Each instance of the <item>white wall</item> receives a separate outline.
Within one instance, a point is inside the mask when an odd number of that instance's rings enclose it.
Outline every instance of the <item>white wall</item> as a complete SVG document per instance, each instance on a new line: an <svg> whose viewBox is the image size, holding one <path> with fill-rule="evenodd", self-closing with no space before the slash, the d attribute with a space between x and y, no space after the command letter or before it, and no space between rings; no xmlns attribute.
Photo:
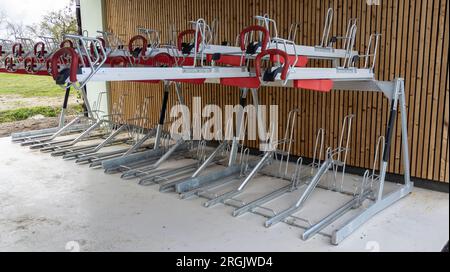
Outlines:
<svg viewBox="0 0 450 272"><path fill-rule="evenodd" d="M94 37L98 35L96 31L103 30L102 5L102 0L81 0L81 17L83 31L87 29L89 37ZM106 83L102 82L95 82L87 84L87 90L89 103L93 109L94 105L98 103L97 98L98 100L99 93L106 92L107 88ZM106 95L103 95L100 104L100 110L104 112L104 114L108 114L108 99Z"/></svg>

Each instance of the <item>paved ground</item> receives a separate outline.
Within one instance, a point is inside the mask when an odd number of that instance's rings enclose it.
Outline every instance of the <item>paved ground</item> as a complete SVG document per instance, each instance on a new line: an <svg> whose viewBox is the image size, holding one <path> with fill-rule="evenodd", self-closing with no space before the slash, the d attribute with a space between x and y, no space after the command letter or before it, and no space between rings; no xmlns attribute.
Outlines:
<svg viewBox="0 0 450 272"><path fill-rule="evenodd" d="M301 229L282 224L269 229L263 227L264 219L256 214L233 219L230 207L220 206L208 209L201 206L203 199L180 200L175 194L163 194L155 187L141 187L134 181L122 181L118 175L106 175L100 170L95 170L30 150L11 143L9 138L2 138L0 144L0 251L64 251L68 250L95 251L368 251L372 250L391 251L440 251L449 239L449 195L415 188L413 194L375 217L338 246L331 246L329 237L319 235L306 242L300 240ZM337 203L336 194L326 191L318 191L310 201L318 201L304 212L323 214L323 209Z"/></svg>

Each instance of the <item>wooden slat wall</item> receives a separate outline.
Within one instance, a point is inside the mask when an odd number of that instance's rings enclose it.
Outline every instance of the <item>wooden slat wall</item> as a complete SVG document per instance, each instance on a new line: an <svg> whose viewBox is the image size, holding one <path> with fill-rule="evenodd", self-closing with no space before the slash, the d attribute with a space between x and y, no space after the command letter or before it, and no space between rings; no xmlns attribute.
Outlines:
<svg viewBox="0 0 450 272"><path fill-rule="evenodd" d="M348 18L359 18L359 31L356 45L361 52L365 50L370 34L376 32L383 34L376 70L379 80L392 80L396 77L404 77L406 81L409 139L411 154L411 173L413 177L449 183L449 148L448 144L449 86L448 54L449 40L449 13L448 0L382 0L381 6L368 6L365 1L355 0L164 0L105 0L106 26L127 40L136 33L137 26L161 29L163 41L167 40L169 25L174 23L179 31L189 28L188 21L203 17L209 22L218 18L220 25L218 31L219 41L227 40L233 42L238 34L244 27L254 23L252 16L267 13L277 21L280 35L286 36L291 23L298 22L302 24L300 33L297 37L297 44L314 45L319 44L327 8L333 7L336 13L332 31L333 35L345 33ZM280 114L283 118L292 109L299 107L301 111L296 132L295 154L311 158L313 151L313 143L317 130L322 127L327 130L327 145L337 146L340 126L345 115L356 113L352 138L350 165L367 169L373 161L376 139L384 134L388 118L388 102L381 94L371 93L338 91L327 94L290 89L261 88L260 99L263 104L280 104ZM162 89L160 85L136 83L112 83L111 88L111 104L125 93L129 94L127 105L127 116L131 116L144 97L153 97L149 115L153 124L157 123L162 97ZM235 88L206 85L198 86L185 84L183 88L187 104L191 104L192 96L201 96L204 103L212 103L220 105L237 104L239 91ZM399 122L397 122L389 172L401 174L403 170L401 162L401 139ZM171 106L175 103L175 95L172 95ZM281 130L287 122L282 118ZM248 143L252 147L257 147L256 143ZM310 65L320 65L316 60Z"/></svg>

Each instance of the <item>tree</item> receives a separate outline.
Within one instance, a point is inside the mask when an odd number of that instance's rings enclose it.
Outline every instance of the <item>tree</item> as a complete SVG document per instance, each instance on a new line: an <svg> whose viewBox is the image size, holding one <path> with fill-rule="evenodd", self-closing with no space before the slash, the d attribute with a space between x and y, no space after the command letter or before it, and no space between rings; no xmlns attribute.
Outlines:
<svg viewBox="0 0 450 272"><path fill-rule="evenodd" d="M40 23L32 25L25 25L22 23L15 22L9 19L4 11L0 10L0 30L4 30L7 36L6 38L16 39L20 37L35 38L39 36L50 36L60 40L62 39L64 34L73 33L77 33L77 23L74 6L74 0L71 0L70 4L61 10L48 12L47 14L43 16Z"/></svg>
<svg viewBox="0 0 450 272"><path fill-rule="evenodd" d="M74 0L72 0L70 4L61 10L55 11L50 12L43 17L42 21L39 25L39 30L42 35L52 36L57 39L62 39L63 35L70 33L76 34L77 30L77 22L75 14L74 5Z"/></svg>

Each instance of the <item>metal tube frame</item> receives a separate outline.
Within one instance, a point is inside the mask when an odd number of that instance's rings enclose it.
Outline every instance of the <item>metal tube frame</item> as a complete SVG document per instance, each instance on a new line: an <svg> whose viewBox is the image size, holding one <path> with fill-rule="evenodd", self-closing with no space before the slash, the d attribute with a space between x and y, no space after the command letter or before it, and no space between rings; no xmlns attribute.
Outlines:
<svg viewBox="0 0 450 272"><path fill-rule="evenodd" d="M180 176L177 170L176 173L171 169L166 172L158 173L152 173L141 179L140 183L148 184L148 182L155 182L158 180L165 180L167 183L161 185L159 190L165 192L173 189L180 183L185 183L187 179L194 179L198 177L210 166L221 161L220 155L229 148L228 167L234 166L235 165L240 144L237 142L241 139L241 135L245 130L245 125L243 108L246 106L247 101L248 89L243 88L241 91L240 105L242 106L237 113L237 128L238 130L232 141L225 141L222 143L207 157L203 161L199 161L200 165L194 168L190 166L182 170L184 174L189 174L192 170L192 172L189 178L183 178L173 181L169 178L176 178Z"/></svg>
<svg viewBox="0 0 450 272"><path fill-rule="evenodd" d="M374 193L373 190L364 190L364 180L359 194L355 194L354 198L349 201L327 216L317 222L306 227L294 225L306 229L301 237L304 241L319 233L324 235L326 234L320 232L351 210L360 207L364 200L368 200L376 193L375 199L367 208L361 208L362 210L330 234L332 244L336 246L374 216L403 198L407 196L412 192L414 185L410 179L408 136L406 103L404 85L404 81L401 77L395 80L391 97L391 115L388 129L386 137L379 138L385 140L386 152L383 152L383 160L378 180L379 184L378 192ZM404 171L404 185L385 196L383 192L389 156L389 150L392 139L393 128L396 118L396 114L399 109L401 116L402 140L402 152ZM293 225L291 221L286 219L281 219L283 214L279 214L272 217L266 222L266 226L273 224L279 219L288 224ZM240 215L248 211L257 214L262 214L259 212L251 209L247 210L239 208L238 207L232 215L236 216ZM333 160L328 160L322 164L321 171L327 171ZM282 188L270 195L266 195L267 199L275 198L286 188ZM310 194L305 194L306 197L299 200L300 206L293 206L300 207ZM377 157L379 154L380 144L377 144ZM375 172L373 169L372 176L364 178L374 178ZM308 188L312 188L315 182L311 182ZM377 160L373 164L375 169ZM291 212L295 212L293 207Z"/></svg>

